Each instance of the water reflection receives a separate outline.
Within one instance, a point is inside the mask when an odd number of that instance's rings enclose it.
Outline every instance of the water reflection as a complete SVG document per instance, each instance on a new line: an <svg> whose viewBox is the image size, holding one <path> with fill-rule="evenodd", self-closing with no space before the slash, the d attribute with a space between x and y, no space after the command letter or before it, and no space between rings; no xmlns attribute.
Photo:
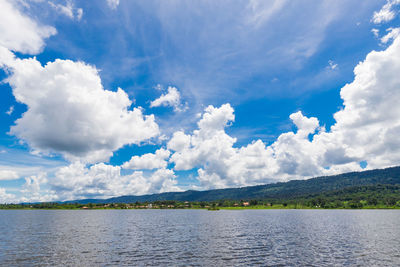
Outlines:
<svg viewBox="0 0 400 267"><path fill-rule="evenodd" d="M0 265L52 266L56 265L79 266L151 265L155 266L186 265L208 266L212 265L221 266L261 265L266 266L293 265L326 266L326 265L393 266L400 264L400 230L398 226L400 211L392 210L253 210L231 211L179 210L43 210L21 211L2 210L0 214Z"/></svg>

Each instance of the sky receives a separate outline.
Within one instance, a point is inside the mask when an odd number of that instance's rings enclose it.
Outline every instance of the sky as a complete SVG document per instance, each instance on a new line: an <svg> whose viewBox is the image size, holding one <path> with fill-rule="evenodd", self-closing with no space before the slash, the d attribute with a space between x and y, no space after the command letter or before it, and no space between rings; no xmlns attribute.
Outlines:
<svg viewBox="0 0 400 267"><path fill-rule="evenodd" d="M139 195L173 191L198 190L256 185L400 165L400 0L291 1L281 0L258 1L112 0L87 1L71 0L0 0L0 203L59 201L88 198L105 198L124 195Z"/></svg>

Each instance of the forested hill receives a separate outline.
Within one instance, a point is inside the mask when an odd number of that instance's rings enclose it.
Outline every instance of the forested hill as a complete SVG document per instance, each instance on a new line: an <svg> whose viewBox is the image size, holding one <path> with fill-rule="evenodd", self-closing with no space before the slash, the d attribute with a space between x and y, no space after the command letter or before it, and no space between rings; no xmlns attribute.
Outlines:
<svg viewBox="0 0 400 267"><path fill-rule="evenodd" d="M386 185L400 185L400 167L391 167L393 168L380 169L358 172L353 172L332 176L328 176L313 178L306 180L294 180L287 182L238 188L221 189L202 191L197 191L191 190L183 192L172 192L157 194L138 196L124 196L105 199L88 199L72 201L67 202L80 203L118 203L151 202L161 200L194 201L212 201L224 199L235 200L266 199L291 199L301 197L306 195L315 194L357 186L385 184Z"/></svg>

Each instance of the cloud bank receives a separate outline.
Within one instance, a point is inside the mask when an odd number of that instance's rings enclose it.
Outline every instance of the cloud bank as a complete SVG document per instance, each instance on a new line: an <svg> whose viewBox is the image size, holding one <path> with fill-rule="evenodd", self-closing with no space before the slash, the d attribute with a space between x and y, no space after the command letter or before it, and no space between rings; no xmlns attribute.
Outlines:
<svg viewBox="0 0 400 267"><path fill-rule="evenodd" d="M88 167L81 163L77 162L68 166L60 168L55 175L49 182L53 191L57 193L58 198L63 199L70 199L96 197L100 198L134 194L139 195L150 193L154 193L170 191L180 191L179 187L176 186L175 173L171 170L163 168L147 175L140 171L136 171L129 175L121 175L121 167L108 165L101 163Z"/></svg>
<svg viewBox="0 0 400 267"><path fill-rule="evenodd" d="M209 105L198 124L198 129L187 135L181 131L175 132L168 144L168 148L173 151L170 161L175 164L175 170L186 170L198 168L198 178L204 188L210 188L249 185L274 181L284 181L290 179L302 179L318 175L325 175L348 171L361 170L360 162L366 161L369 169L391 166L400 164L400 142L397 137L400 133L400 108L398 104L400 97L400 61L400 38L396 38L392 44L384 51L373 51L368 54L365 60L357 65L354 70L355 77L353 82L343 87L340 92L344 107L334 115L336 122L328 132L319 123L317 118L304 116L301 112L293 113L290 118L297 128L296 132L283 133L268 147L259 139L246 146L234 147L236 139L228 135L224 129L234 118L233 109L228 103L218 108Z"/></svg>

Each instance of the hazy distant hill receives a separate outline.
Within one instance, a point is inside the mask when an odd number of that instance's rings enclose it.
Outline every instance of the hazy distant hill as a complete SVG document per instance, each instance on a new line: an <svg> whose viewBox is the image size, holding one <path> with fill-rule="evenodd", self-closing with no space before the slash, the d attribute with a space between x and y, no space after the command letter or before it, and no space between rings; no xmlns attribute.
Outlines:
<svg viewBox="0 0 400 267"><path fill-rule="evenodd" d="M235 200L264 199L290 199L312 194L316 194L331 191L339 190L356 186L385 184L388 185L400 185L400 166L390 168L348 173L332 176L319 177L306 180L293 180L288 182L237 188L221 189L202 191L197 191L191 190L183 192L172 192L139 196L123 196L106 199L88 199L72 201L67 202L80 203L132 203L137 201L141 202L163 200L194 201L211 201L225 199Z"/></svg>

